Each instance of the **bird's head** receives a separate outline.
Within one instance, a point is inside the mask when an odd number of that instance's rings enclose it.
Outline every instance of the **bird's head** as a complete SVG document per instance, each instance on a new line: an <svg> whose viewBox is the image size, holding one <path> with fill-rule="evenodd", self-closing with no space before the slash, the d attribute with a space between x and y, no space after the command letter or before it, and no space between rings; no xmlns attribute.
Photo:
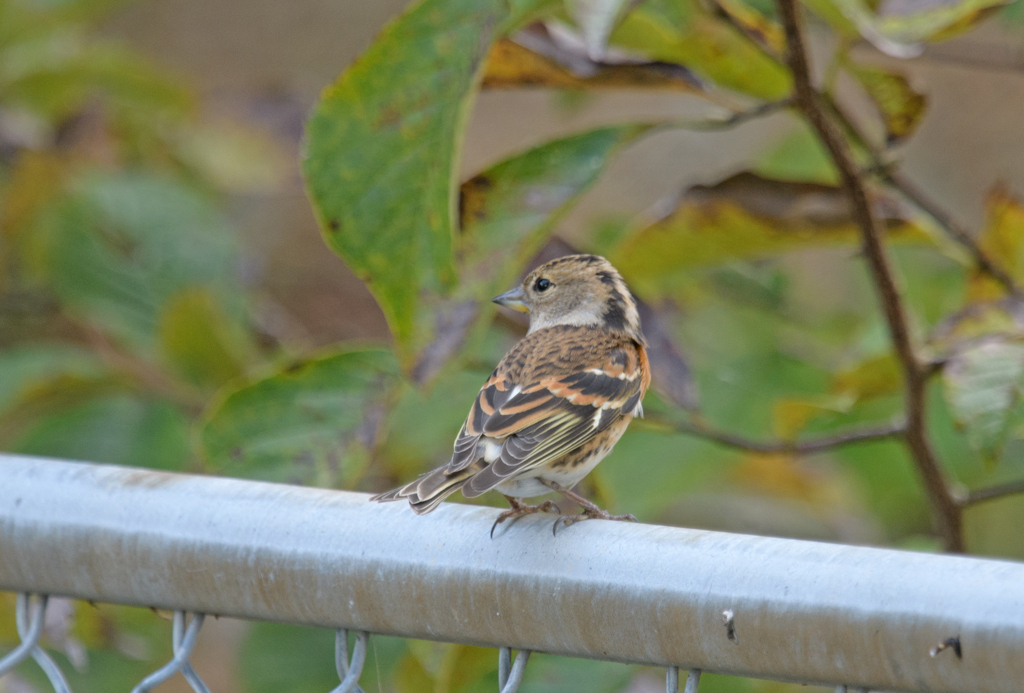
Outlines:
<svg viewBox="0 0 1024 693"><path fill-rule="evenodd" d="M640 343L644 343L635 300L618 271L605 258L595 255L570 255L548 262L527 275L522 284L494 298L494 303L530 313L530 332L557 325L593 325L628 334Z"/></svg>

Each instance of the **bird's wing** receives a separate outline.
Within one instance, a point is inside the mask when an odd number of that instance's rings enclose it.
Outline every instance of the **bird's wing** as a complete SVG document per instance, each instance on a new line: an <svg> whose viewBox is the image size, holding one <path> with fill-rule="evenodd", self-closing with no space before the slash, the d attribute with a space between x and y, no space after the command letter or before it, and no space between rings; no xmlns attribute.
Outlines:
<svg viewBox="0 0 1024 693"><path fill-rule="evenodd" d="M555 460L590 440L607 428L621 415L635 413L649 381L648 369L642 346L617 340L617 344L580 353L573 359L548 359L514 377L499 367L481 390L457 440L448 473L461 471L481 458L479 443L482 438L501 445L497 459L469 479L462 490L469 497L479 495L512 476Z"/></svg>

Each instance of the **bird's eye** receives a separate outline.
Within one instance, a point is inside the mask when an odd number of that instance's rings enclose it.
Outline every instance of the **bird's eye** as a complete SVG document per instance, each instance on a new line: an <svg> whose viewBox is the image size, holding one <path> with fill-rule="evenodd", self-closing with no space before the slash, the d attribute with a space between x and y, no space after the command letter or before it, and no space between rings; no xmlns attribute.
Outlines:
<svg viewBox="0 0 1024 693"><path fill-rule="evenodd" d="M535 283L535 289L540 292L546 291L553 285L548 279L544 278L539 278Z"/></svg>

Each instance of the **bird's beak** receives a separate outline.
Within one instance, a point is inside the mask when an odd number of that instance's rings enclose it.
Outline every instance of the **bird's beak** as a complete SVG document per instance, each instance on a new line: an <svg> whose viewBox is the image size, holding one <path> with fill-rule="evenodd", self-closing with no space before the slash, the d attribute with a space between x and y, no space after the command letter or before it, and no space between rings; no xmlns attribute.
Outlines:
<svg viewBox="0 0 1024 693"><path fill-rule="evenodd" d="M529 312L525 302L525 293L520 285L492 299L493 302L520 312Z"/></svg>

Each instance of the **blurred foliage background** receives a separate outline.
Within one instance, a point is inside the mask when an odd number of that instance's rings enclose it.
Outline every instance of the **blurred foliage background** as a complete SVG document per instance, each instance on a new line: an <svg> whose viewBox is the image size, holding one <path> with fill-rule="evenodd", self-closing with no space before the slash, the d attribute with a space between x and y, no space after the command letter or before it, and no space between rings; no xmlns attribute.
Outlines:
<svg viewBox="0 0 1024 693"><path fill-rule="evenodd" d="M933 551L943 549L928 497L904 443L888 436L801 453L799 445L851 432L901 425L903 382L846 197L829 156L785 101L794 87L775 4L760 0L545 1L427 0L418 3L303 0L295 3L176 0L0 0L0 450L369 491L381 490L444 461L474 393L526 325L486 302L538 262L578 249L609 256L645 304L644 322L655 356L655 392L616 450L584 484L596 501L649 522ZM886 237L919 353L935 365L927 389L927 432L955 497L1024 479L1024 305L1006 284L1024 283L1024 10L995 0L804 0L815 78L840 113ZM328 691L336 684L329 631L221 620L206 625L194 664L214 691ZM45 631L76 691L126 690L170 655L169 623L153 611L56 600ZM497 657L481 648L374 637L362 684L367 691L461 693L496 689ZM536 656L522 691L660 691L662 673L623 665ZM974 554L1024 559L1024 495L1008 495L963 509L965 546ZM791 685L708 675L702 692L783 692ZM38 672L30 663L0 682L3 693L47 690ZM0 648L14 645L13 595L0 595ZM952 238L962 223L1005 279L983 270L971 248ZM893 183L893 174L913 179L922 196Z"/></svg>

